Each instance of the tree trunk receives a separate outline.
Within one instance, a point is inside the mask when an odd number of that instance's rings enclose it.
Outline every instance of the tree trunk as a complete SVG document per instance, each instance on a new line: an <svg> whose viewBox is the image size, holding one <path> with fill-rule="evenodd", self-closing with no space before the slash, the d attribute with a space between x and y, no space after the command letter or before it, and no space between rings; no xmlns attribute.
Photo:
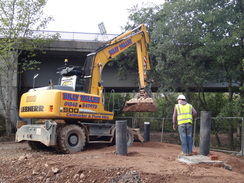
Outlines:
<svg viewBox="0 0 244 183"><path fill-rule="evenodd" d="M215 120L212 121L213 132L215 135L216 140L217 142L217 146L220 147L222 146L219 138L218 133L216 129Z"/></svg>
<svg viewBox="0 0 244 183"><path fill-rule="evenodd" d="M229 122L229 134L228 132L229 140L229 146L232 150L233 148L234 139L233 136L233 130L234 132L233 128L233 124L232 122L233 121ZM232 79L230 76L228 83L228 89L229 93L228 96L228 101L231 102L233 101L233 88L232 83Z"/></svg>
<svg viewBox="0 0 244 183"><path fill-rule="evenodd" d="M14 119L11 114L11 110L14 108L13 103L13 101L17 99L16 98L17 93L15 92L16 88L17 80L16 75L17 77L17 65L18 53L14 51L12 51L7 54L8 55L5 59L1 60L1 64L4 68L0 74L0 85L1 83L0 92L0 100L2 108L5 121L5 127L6 135L9 137L12 131L14 122L13 121Z"/></svg>
<svg viewBox="0 0 244 183"><path fill-rule="evenodd" d="M5 113L5 127L6 135L9 136L11 135L12 127L11 122L12 124L10 116L10 110L6 110L4 111Z"/></svg>

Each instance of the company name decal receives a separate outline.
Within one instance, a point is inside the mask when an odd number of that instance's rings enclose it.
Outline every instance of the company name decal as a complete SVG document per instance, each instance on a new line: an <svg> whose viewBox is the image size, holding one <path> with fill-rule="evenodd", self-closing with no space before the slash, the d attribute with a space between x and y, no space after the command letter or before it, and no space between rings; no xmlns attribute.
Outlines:
<svg viewBox="0 0 244 183"><path fill-rule="evenodd" d="M43 112L44 106L42 105L38 105L40 106L27 106L21 107L21 112L35 112L39 111Z"/></svg>
<svg viewBox="0 0 244 183"><path fill-rule="evenodd" d="M88 114L73 114L67 113L66 116L69 117L85 118L100 119L109 119L109 117L104 115L98 115L92 114L94 115Z"/></svg>
<svg viewBox="0 0 244 183"><path fill-rule="evenodd" d="M100 97L89 96L76 94L64 93L63 94L63 100L74 101L86 102L93 103L99 103L100 101Z"/></svg>
<svg viewBox="0 0 244 183"><path fill-rule="evenodd" d="M119 51L124 49L132 44L132 40L130 39L127 40L123 42L118 46L115 47L108 51L111 56L118 52L119 52Z"/></svg>
<svg viewBox="0 0 244 183"><path fill-rule="evenodd" d="M70 117L85 118L102 119L109 119L109 116L112 114L103 114L95 113L95 111L86 109L71 108L67 107L60 107L60 112L62 112L66 113L65 116Z"/></svg>

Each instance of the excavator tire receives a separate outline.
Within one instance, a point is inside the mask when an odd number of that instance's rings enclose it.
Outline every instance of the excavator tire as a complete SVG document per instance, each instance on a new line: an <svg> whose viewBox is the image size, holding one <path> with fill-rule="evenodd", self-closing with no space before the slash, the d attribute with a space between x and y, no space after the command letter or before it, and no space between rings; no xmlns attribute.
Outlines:
<svg viewBox="0 0 244 183"><path fill-rule="evenodd" d="M156 112L158 108L157 105L156 105L152 103L133 103L135 104L130 104L125 106L123 109L124 112Z"/></svg>
<svg viewBox="0 0 244 183"><path fill-rule="evenodd" d="M60 153L64 153L66 154L80 152L84 148L86 140L85 134L83 129L80 127L76 125L67 125L60 129L59 130L57 140L57 146L56 150Z"/></svg>
<svg viewBox="0 0 244 183"><path fill-rule="evenodd" d="M127 146L132 146L134 141L134 139L133 130L131 128L127 127L127 131L126 138ZM115 145L116 143L116 130L114 133L114 137L112 142L111 145Z"/></svg>

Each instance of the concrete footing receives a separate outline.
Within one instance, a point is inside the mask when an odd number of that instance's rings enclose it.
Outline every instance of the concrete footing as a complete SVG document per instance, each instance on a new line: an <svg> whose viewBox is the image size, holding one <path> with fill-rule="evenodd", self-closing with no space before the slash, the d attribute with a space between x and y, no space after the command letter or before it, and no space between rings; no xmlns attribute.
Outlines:
<svg viewBox="0 0 244 183"><path fill-rule="evenodd" d="M181 162L188 164L195 164L206 163L210 164L214 163L219 164L224 164L224 162L217 160L211 160L210 157L201 155L197 155L189 156L178 155L178 160Z"/></svg>

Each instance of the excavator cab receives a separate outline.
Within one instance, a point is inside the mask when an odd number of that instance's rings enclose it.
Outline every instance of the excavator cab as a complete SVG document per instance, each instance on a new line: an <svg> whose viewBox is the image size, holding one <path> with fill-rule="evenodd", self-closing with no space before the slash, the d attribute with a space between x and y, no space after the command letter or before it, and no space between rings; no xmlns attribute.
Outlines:
<svg viewBox="0 0 244 183"><path fill-rule="evenodd" d="M150 88L151 82L147 77L147 73L150 69L150 65L148 51L149 42L150 42L148 33L144 24L142 24L137 27L122 34L115 38L111 40L101 48L96 51L94 57L93 61L89 62L93 67L88 68L95 68L86 75L92 75L92 82L91 86L95 86L98 83L100 83L101 74L99 74L106 63L131 46L135 44L136 46L138 68L139 82L139 93L135 97L128 101L126 103L123 111L130 112L153 112L157 111L157 106L153 99ZM95 87L91 89L91 93L98 94L99 89L98 91Z"/></svg>

